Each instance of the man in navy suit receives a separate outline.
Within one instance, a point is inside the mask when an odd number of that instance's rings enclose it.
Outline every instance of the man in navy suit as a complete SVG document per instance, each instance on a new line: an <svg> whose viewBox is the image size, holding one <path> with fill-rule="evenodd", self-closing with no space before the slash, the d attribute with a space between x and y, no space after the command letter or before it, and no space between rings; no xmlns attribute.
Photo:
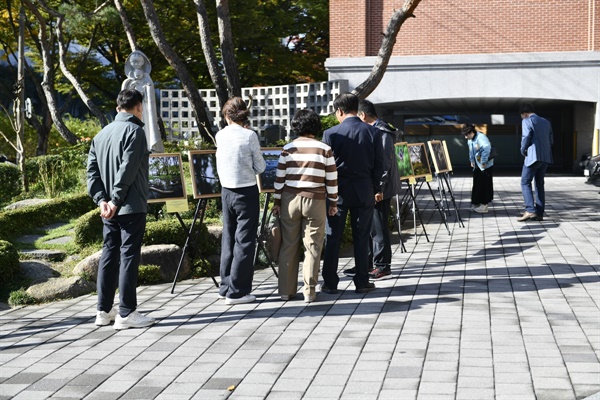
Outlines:
<svg viewBox="0 0 600 400"><path fill-rule="evenodd" d="M361 121L357 115L359 103L358 97L350 93L343 93L335 99L333 105L337 120L341 123L324 132L323 141L332 148L338 173L338 213L327 217L327 239L322 274L324 282L320 290L325 293L336 293L339 280L337 272L340 247L347 214L350 212L356 272L353 278L356 293L365 293L376 288L369 280L368 272L370 232L375 202L375 193L381 192L381 181L383 173L382 161L383 157L382 141L380 131Z"/></svg>
<svg viewBox="0 0 600 400"><path fill-rule="evenodd" d="M553 163L552 152L553 134L551 125L549 121L535 114L535 110L532 104L528 103L523 103L520 108L520 112L522 119L522 138L520 151L525 158L521 178L521 186L526 209L525 213L517 220L523 222L529 220L543 220L543 216L545 208L545 198L544 179L548 165ZM531 183L535 178L536 194L537 198L535 202Z"/></svg>

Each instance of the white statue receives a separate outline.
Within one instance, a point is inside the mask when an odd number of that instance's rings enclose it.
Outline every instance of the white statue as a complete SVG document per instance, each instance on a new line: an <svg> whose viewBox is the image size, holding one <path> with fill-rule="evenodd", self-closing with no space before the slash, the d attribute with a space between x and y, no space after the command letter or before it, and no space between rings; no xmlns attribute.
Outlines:
<svg viewBox="0 0 600 400"><path fill-rule="evenodd" d="M156 97L153 82L150 77L151 65L147 57L143 52L136 50L129 55L125 65L125 71L127 78L122 84L121 90L128 89L137 89L143 96L143 115L144 129L147 141L148 149L154 152L164 152L164 147L162 143L160 132L157 121L157 116Z"/></svg>

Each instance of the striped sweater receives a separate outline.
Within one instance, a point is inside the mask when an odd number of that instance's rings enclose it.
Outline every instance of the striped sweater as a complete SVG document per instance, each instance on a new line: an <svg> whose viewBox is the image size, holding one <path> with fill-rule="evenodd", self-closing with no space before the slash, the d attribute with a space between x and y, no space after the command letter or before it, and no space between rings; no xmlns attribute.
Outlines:
<svg viewBox="0 0 600 400"><path fill-rule="evenodd" d="M275 183L274 204L279 206L282 191L294 193L299 196L310 198L321 199L327 198L335 205L338 199L337 174L335 160L330 146L314 139L304 137L300 137L284 146L278 161Z"/></svg>

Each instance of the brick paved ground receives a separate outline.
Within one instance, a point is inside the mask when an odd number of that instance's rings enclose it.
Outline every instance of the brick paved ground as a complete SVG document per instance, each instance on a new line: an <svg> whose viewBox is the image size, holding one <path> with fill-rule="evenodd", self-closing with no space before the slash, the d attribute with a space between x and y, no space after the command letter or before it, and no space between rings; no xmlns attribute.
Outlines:
<svg viewBox="0 0 600 400"><path fill-rule="evenodd" d="M547 179L548 217L542 222L518 223L516 219L522 207L518 177L496 177L496 199L488 215L468 215L470 178L452 179L465 225L463 229L450 219L451 236L441 223L428 192L420 191L419 204L430 242L426 240L419 227L417 244L410 223L405 223L403 235L408 253L394 252L394 279L378 282L376 292L355 295L350 278L341 278L339 295L319 294L316 302L306 306L301 299L282 303L276 294L277 282L270 268L256 272L254 285L258 303L226 307L210 279L190 280L179 283L173 296L168 284L139 288L139 309L160 320L151 328L116 332L110 327L95 327L95 295L55 303L0 311L0 397L20 399L57 398L113 399L362 399L580 399L600 393L600 313L599 240L600 223L598 187L585 185L582 177L551 177ZM339 270L352 266L352 257L340 260Z"/></svg>

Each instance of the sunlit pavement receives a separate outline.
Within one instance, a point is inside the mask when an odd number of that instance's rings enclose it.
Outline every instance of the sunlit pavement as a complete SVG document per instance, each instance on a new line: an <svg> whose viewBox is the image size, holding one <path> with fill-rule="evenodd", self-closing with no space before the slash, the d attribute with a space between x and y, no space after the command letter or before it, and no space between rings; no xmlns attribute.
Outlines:
<svg viewBox="0 0 600 400"><path fill-rule="evenodd" d="M57 398L114 399L380 399L580 399L600 393L600 232L600 197L597 187L584 184L584 177L554 176L546 177L547 211L544 221L521 223L516 220L523 209L519 176L495 178L495 199L488 214L469 214L471 178L453 177L452 182L464 227L460 227L451 209L448 234L426 185L416 196L429 243L419 223L416 238L410 213L401 232L408 252L401 253L396 234L391 279L377 282L377 291L356 295L351 279L342 276L341 270L352 266L353 258L340 259L340 294L319 293L316 302L306 305L300 293L294 301L282 302L277 294L277 279L270 268L256 271L254 285L258 302L244 305L225 306L210 278L179 282L172 295L170 283L139 288L139 310L156 318L158 323L150 328L115 331L112 326L95 327L95 295L0 312L0 397L20 399ZM437 195L435 179L431 186Z"/></svg>

